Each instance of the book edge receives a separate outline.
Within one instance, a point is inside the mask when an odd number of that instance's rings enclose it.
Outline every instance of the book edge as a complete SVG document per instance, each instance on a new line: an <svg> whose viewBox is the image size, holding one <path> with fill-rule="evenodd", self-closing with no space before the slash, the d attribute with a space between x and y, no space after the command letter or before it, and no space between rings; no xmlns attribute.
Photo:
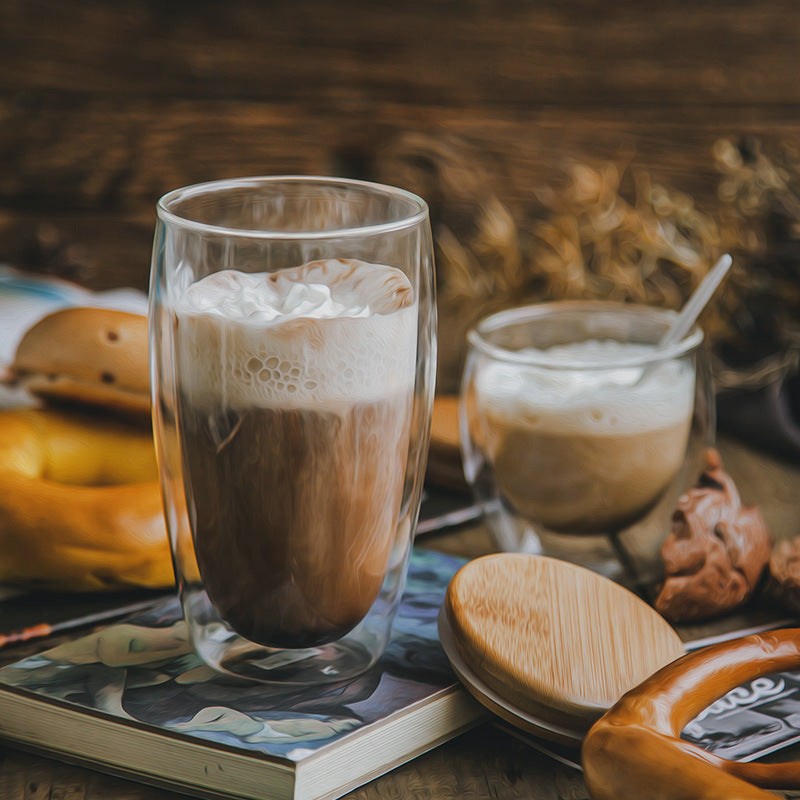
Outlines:
<svg viewBox="0 0 800 800"><path fill-rule="evenodd" d="M245 800L256 800L263 796L266 783L274 800L295 800L296 764L290 761L268 758L256 752L249 753L215 743L192 739L141 723L132 724L127 720L59 702L52 698L0 685L0 738L10 744L79 763L97 771L129 776L140 782L204 791L215 797L236 797ZM240 776L253 771L257 764L257 777L252 786L232 795L229 774ZM70 726L79 719L81 726L81 737L76 737Z"/></svg>
<svg viewBox="0 0 800 800"><path fill-rule="evenodd" d="M9 744L150 785L200 793L206 796L258 800L266 794L275 800L330 800L366 783L469 729L483 719L485 712L456 682L421 700L324 747L300 761L267 756L256 751L241 751L231 746L199 740L142 723L132 722L14 687L0 685L0 738ZM76 738L70 726L80 719L83 734ZM412 747L408 743L414 731L426 732ZM234 789L230 776L245 784Z"/></svg>
<svg viewBox="0 0 800 800"><path fill-rule="evenodd" d="M457 681L450 685L406 707L326 748L321 749L298 764L296 775L296 800L333 800L354 789L365 784L476 726L488 718L488 712L470 696ZM415 730L425 733L412 747L406 745ZM363 766L355 774L348 768L357 761Z"/></svg>

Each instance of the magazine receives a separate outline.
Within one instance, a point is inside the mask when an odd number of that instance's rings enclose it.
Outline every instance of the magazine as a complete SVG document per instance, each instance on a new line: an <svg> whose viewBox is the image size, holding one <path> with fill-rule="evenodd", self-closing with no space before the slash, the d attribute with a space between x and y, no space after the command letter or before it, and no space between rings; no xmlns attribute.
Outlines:
<svg viewBox="0 0 800 800"><path fill-rule="evenodd" d="M375 666L354 680L315 687L285 687L231 681L212 672L191 651L177 598L135 616L0 669L0 737L16 744L152 784L224 797L305 800L337 797L454 736L486 718L486 712L458 685L436 635L436 619L449 579L464 561L417 547L412 556L406 590L386 652Z"/></svg>

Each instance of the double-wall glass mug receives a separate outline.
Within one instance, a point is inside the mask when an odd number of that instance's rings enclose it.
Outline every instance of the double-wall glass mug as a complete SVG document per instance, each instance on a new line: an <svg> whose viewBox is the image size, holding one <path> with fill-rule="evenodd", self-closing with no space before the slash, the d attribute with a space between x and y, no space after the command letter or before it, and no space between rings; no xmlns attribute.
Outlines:
<svg viewBox="0 0 800 800"><path fill-rule="evenodd" d="M348 679L372 665L384 650L403 589L421 497L434 388L436 324L432 246L427 207L419 197L396 188L358 181L307 177L269 177L213 182L172 191L159 200L149 300L154 432L175 575L193 648L205 663L224 673L262 681L311 683Z"/></svg>
<svg viewBox="0 0 800 800"><path fill-rule="evenodd" d="M704 448L713 442L714 422L713 389L701 331L697 326L675 345L658 345L676 313L647 306L597 301L566 301L539 304L502 311L485 318L468 335L468 350L461 387L460 425L465 475L484 512L498 549L545 554L571 560L625 583L646 583L660 572L659 548L669 531L672 513L679 495L698 477Z"/></svg>

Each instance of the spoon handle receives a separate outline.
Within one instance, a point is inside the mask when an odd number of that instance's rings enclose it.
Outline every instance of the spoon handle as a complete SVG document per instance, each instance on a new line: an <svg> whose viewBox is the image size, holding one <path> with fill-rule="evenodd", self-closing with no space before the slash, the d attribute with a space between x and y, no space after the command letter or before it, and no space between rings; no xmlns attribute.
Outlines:
<svg viewBox="0 0 800 800"><path fill-rule="evenodd" d="M732 264L732 259L730 255L724 254L707 274L679 314L674 323L666 332L659 343L660 348L671 345L682 340L692 327L709 300L727 273Z"/></svg>

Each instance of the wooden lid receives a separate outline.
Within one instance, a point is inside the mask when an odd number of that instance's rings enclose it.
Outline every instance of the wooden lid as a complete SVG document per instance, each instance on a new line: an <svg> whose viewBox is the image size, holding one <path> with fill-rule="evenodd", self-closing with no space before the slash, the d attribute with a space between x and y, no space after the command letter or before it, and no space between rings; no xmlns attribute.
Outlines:
<svg viewBox="0 0 800 800"><path fill-rule="evenodd" d="M453 578L447 590L445 608L459 654L476 676L500 696L532 715L585 730L625 693L653 673L685 652L679 636L657 612L627 589L585 568L547 557L505 553L478 558L464 566Z"/></svg>
<svg viewBox="0 0 800 800"><path fill-rule="evenodd" d="M442 608L437 619L439 639L455 674L468 691L487 709L496 717L513 726L516 730L530 734L538 740L545 739L573 748L580 745L586 732L584 724L577 728L572 728L558 722L545 720L541 716L528 713L499 695L486 685L465 663L460 655L444 608Z"/></svg>

